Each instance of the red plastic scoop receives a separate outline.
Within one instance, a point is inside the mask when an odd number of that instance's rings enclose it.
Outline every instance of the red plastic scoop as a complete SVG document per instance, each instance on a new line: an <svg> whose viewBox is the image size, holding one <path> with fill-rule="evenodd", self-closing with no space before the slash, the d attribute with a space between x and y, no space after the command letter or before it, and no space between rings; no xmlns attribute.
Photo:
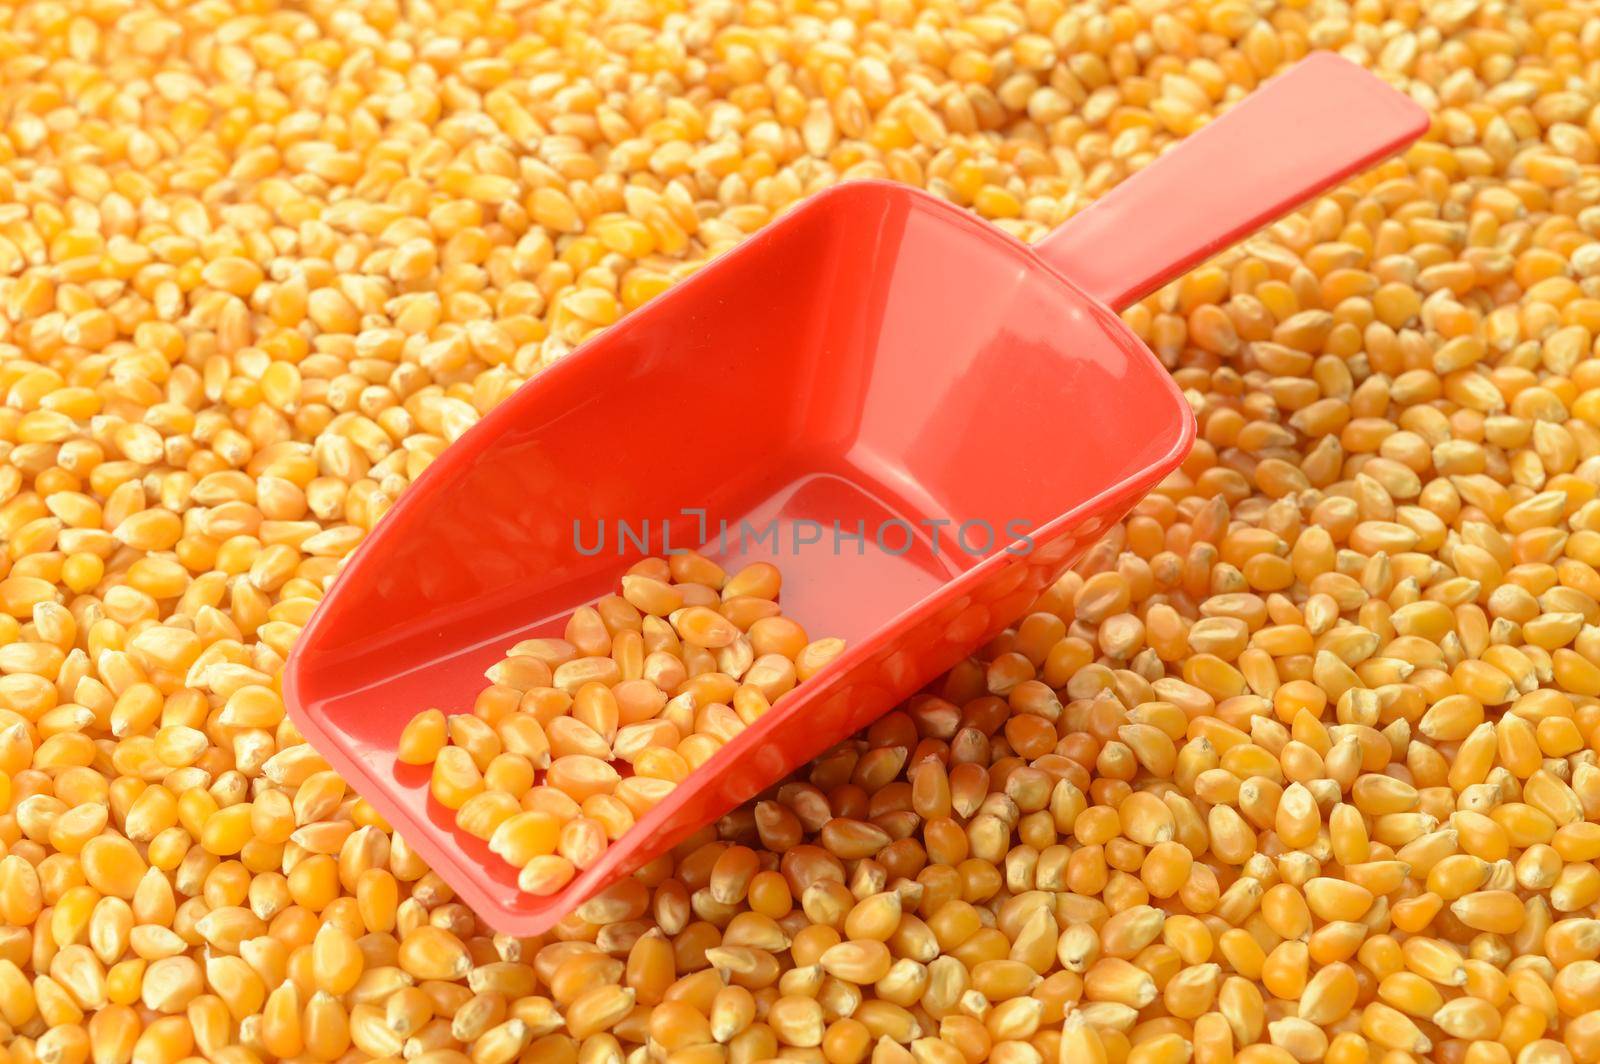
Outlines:
<svg viewBox="0 0 1600 1064"><path fill-rule="evenodd" d="M285 692L293 720L321 753L492 926L526 936L549 928L579 903L867 724L1021 615L1040 592L1181 460L1194 440L1193 415L1164 370L1113 312L1319 192L1414 140L1429 124L1419 107L1348 62L1325 53L1303 61L1030 248L935 197L887 183L849 183L821 193L549 369L482 420L429 468L354 556L301 637L286 667ZM608 592L637 556L704 542L730 565L772 556L784 571L783 610L815 635L845 636L849 650L722 749L561 893L540 899L517 890L515 873L428 796L428 770L396 764L394 750L403 725L422 707L467 708L491 666L516 639L558 631L569 611Z"/></svg>

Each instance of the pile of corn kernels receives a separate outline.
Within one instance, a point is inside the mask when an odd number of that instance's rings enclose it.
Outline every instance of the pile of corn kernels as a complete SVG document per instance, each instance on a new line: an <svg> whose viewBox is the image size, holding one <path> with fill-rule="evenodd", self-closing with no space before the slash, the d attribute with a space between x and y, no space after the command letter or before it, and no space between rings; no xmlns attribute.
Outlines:
<svg viewBox="0 0 1600 1064"><path fill-rule="evenodd" d="M0 1064L408 1060L420 1064L742 1064L777 1057L837 1064L1182 1064L1585 1064L1600 1053L1600 359L1600 21L1591 0L1139 0L1124 4L1054 0L408 0L14 0L0 19ZM286 721L277 685L283 659L345 557L441 449L539 369L815 190L854 176L913 182L1033 240L1308 49L1338 49L1409 92L1435 116L1425 141L1127 312L1194 405L1201 442L1174 476L1042 598L1032 615L922 696L534 940L492 935ZM1038 681L1061 702L1053 724L1018 702Z"/></svg>
<svg viewBox="0 0 1600 1064"><path fill-rule="evenodd" d="M562 890L723 747L843 652L845 642L835 636L814 641L778 604L782 573L768 561L749 564L730 576L715 561L685 550L669 558L641 558L621 579L621 591L574 610L560 637L529 638L512 644L486 674L491 683L478 693L470 712L424 708L404 726L395 751L401 764L429 766L428 792L464 832L487 842L492 853L519 871L518 888L539 897Z"/></svg>

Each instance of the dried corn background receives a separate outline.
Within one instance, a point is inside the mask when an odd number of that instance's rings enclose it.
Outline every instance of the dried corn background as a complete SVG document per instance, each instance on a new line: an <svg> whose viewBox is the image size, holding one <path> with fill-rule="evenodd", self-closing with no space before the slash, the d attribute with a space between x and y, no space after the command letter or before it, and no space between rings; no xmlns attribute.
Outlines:
<svg viewBox="0 0 1600 1064"><path fill-rule="evenodd" d="M1600 1060L1600 498L1600 111L1600 20L1593 4L1491 0L1136 3L697 0L589 2L10 0L0 18L0 1061L82 1064L407 1059L421 1064L734 1063L770 1058L891 1064L1175 1062L1551 1064ZM284 657L341 562L430 459L538 369L818 188L865 175L919 184L1033 239L1311 48L1340 50L1406 89L1435 115L1425 142L1127 312L1192 399L1202 439L1179 473L978 660L760 806L737 814L537 941L493 938L286 722L275 686ZM1013 698L1030 678L1056 689L1061 710Z"/></svg>

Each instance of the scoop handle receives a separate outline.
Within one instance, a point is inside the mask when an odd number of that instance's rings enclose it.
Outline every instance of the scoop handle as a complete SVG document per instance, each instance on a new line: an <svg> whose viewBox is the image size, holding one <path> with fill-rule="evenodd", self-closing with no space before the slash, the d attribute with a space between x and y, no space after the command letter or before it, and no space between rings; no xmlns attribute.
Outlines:
<svg viewBox="0 0 1600 1064"><path fill-rule="evenodd" d="M1335 53L1314 53L1193 134L1070 219L1036 245L1036 252L1094 297L1117 310L1127 306L1251 232L1415 140L1430 126L1428 114L1409 98Z"/></svg>

